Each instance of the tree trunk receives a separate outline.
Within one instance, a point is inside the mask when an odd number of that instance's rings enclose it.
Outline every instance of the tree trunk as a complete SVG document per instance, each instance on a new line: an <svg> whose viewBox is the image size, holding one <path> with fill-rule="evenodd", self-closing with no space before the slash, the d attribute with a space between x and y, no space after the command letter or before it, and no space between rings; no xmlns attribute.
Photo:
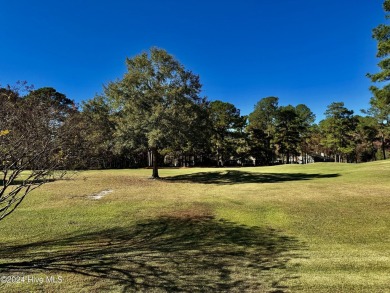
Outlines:
<svg viewBox="0 0 390 293"><path fill-rule="evenodd" d="M148 167L151 167L153 165L152 152L153 151L149 151L147 152L148 160Z"/></svg>
<svg viewBox="0 0 390 293"><path fill-rule="evenodd" d="M384 137L382 134L381 141L382 139L382 144L381 144L383 155L383 159L386 160L386 154L385 141Z"/></svg>
<svg viewBox="0 0 390 293"><path fill-rule="evenodd" d="M267 147L268 145L267 154L267 165L273 165L275 160L275 158L271 143L271 140L269 139L267 139ZM270 134L267 135L270 136Z"/></svg>
<svg viewBox="0 0 390 293"><path fill-rule="evenodd" d="M217 163L218 167L223 167L223 162L222 153L221 155L218 147L217 149Z"/></svg>
<svg viewBox="0 0 390 293"><path fill-rule="evenodd" d="M152 178L159 178L158 171L158 152L157 148L152 148L153 164L153 169Z"/></svg>

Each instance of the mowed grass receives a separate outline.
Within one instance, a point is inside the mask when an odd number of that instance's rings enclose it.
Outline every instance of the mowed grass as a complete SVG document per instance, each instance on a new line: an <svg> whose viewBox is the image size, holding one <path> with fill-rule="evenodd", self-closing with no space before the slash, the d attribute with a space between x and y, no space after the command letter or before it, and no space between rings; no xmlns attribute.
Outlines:
<svg viewBox="0 0 390 293"><path fill-rule="evenodd" d="M390 161L379 161L373 163L353 164L318 163L314 164L248 168L211 168L163 169L159 171L163 180L150 180L151 169L113 170L81 172L71 178L46 184L32 193L12 215L0 222L1 239L0 262L0 292L265 292L390 292ZM99 201L89 197L105 190L113 190Z"/></svg>

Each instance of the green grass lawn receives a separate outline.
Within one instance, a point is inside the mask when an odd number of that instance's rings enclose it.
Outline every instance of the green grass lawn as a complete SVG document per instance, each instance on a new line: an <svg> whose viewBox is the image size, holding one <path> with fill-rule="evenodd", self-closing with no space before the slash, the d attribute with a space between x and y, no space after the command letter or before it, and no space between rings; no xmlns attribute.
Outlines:
<svg viewBox="0 0 390 293"><path fill-rule="evenodd" d="M159 170L163 180L149 180L151 170L117 170L81 172L71 179L48 183L30 194L18 209L0 223L0 292L271 292L390 292L390 160L357 165L327 163L249 168L226 168L210 169L200 168ZM90 197L104 190L113 190L99 201Z"/></svg>

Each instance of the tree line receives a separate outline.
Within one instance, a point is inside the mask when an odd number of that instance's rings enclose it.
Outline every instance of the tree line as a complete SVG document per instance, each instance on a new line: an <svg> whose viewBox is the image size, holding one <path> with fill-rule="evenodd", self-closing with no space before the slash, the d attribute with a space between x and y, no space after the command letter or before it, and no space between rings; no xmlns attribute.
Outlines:
<svg viewBox="0 0 390 293"><path fill-rule="evenodd" d="M243 115L233 104L219 100L210 101L201 95L200 77L187 69L163 49L154 48L126 61L127 71L123 78L104 86L104 93L82 103L79 107L71 99L51 88L31 89L24 87L25 94L21 94L20 88L0 88L2 103L8 103L1 107L2 131L0 143L9 145L2 150L10 149L12 139L16 145L22 136L27 146L23 154L28 154L28 145L35 151L42 150L36 146L37 141L42 142L46 139L53 147L50 151L54 157L62 156L62 168L79 169L153 167L152 177L158 178L158 166L255 166L296 163L307 163L313 161L363 162L387 158L389 149L390 126L388 122L390 117L390 105L383 97L383 89L373 89L374 95L371 99L370 108L364 111L365 116L356 115L341 102L334 102L327 106L324 119L316 125L315 114L305 105L279 105L278 97L267 97L260 100L249 115ZM36 139L30 138L32 131L27 127L35 127ZM45 139L39 139L40 132ZM21 155L14 155L20 160Z"/></svg>

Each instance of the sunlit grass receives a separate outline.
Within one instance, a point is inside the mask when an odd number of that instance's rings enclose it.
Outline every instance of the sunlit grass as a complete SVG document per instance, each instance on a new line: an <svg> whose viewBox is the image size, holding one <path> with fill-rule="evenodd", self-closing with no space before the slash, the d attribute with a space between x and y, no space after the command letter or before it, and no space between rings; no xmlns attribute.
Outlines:
<svg viewBox="0 0 390 293"><path fill-rule="evenodd" d="M14 292L27 291L78 292L83 289L89 292L112 291L162 292L167 291L202 291L305 292L390 292L390 160L364 164L337 164L331 163L248 168L206 168L162 169L159 174L164 180L149 180L151 170L114 170L81 172L70 180L62 180L46 184L32 193L12 215L0 222L1 236L0 275L31 275L35 276L60 275L65 279L59 284L42 283L0 284L0 291ZM114 191L97 201L89 196L109 189Z"/></svg>

